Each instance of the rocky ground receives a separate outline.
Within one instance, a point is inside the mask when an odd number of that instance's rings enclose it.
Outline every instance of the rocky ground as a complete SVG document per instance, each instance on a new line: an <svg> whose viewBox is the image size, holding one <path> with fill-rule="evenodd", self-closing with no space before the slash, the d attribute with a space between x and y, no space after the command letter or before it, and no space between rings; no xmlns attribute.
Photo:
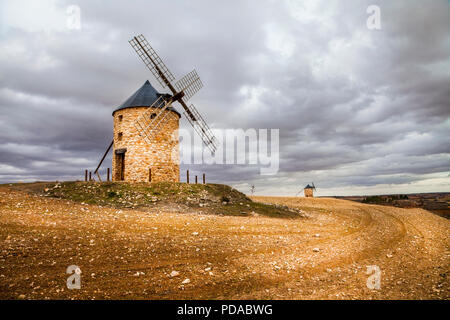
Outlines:
<svg viewBox="0 0 450 320"><path fill-rule="evenodd" d="M139 208L122 208L49 197L39 193L30 193L4 184L0 189L0 298L5 299L449 299L450 239L450 221L421 209L405 209L356 203L344 200L267 197L252 197L255 201L289 206L303 213L297 217L277 218L256 214L241 216L214 215L210 212L201 214L192 209L166 212ZM76 264L81 270L81 289L68 290L66 268ZM381 271L380 290L372 290L367 287L367 266L378 266Z"/></svg>
<svg viewBox="0 0 450 320"><path fill-rule="evenodd" d="M266 204L253 201L244 194L229 186L221 184L192 184L167 182L151 183L106 182L102 183L76 181L78 182L45 182L8 184L11 189L24 191L42 196L69 200L85 204L91 204L122 209L137 209L157 213L165 212L211 214L217 215L248 216L262 215L271 217L296 218L303 216L301 210L278 204Z"/></svg>

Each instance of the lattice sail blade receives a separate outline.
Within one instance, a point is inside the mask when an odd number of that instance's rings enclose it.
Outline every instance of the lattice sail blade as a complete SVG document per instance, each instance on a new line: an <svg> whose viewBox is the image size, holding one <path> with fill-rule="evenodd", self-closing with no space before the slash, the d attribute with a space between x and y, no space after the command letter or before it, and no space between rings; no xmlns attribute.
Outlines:
<svg viewBox="0 0 450 320"><path fill-rule="evenodd" d="M138 117L134 124L135 127L145 142L151 144L151 140L156 134L162 130L167 123L172 117L176 117L173 112L164 112L171 106L172 102L170 101L165 101L161 96L157 101L150 106L142 115Z"/></svg>
<svg viewBox="0 0 450 320"><path fill-rule="evenodd" d="M191 97L203 87L203 85L200 79L200 78L196 72L196 70L193 70L186 75L175 83L175 88L176 88L178 92L183 91L184 93L183 100L184 102L188 101Z"/></svg>
<svg viewBox="0 0 450 320"><path fill-rule="evenodd" d="M192 103L184 113L189 122L202 139L204 143L210 150L213 154L217 149L218 142L217 139L212 132L207 124L202 117L193 104Z"/></svg>
<svg viewBox="0 0 450 320"><path fill-rule="evenodd" d="M142 34L136 37L135 37L129 41L130 44L144 63L153 74L158 81L164 88L169 85L171 81L175 81L175 78L159 56L150 45Z"/></svg>

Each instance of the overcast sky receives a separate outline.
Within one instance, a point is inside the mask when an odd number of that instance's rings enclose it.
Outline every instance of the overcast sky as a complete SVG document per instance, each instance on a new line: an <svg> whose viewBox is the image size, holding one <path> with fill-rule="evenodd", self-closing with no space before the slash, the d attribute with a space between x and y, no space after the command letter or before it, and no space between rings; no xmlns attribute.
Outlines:
<svg viewBox="0 0 450 320"><path fill-rule="evenodd" d="M192 100L212 128L280 128L280 169L276 175L262 176L257 166L190 166L192 174L206 172L208 181L230 184L247 193L253 183L257 194L294 195L312 180L318 188L318 195L338 195L450 191L450 2L446 0L415 1L411 0L295 1L187 1L112 1L0 0L0 182L82 179L84 169L94 169L112 138L112 111L148 79L158 90L163 91L128 44L132 36L143 33L178 79L195 67L205 86ZM381 9L381 30L368 30L366 23L369 15L366 10L372 3ZM68 28L69 5L80 7L81 29ZM181 128L190 128L185 118L181 120ZM182 166L182 180L187 166ZM104 166L111 166L109 157Z"/></svg>

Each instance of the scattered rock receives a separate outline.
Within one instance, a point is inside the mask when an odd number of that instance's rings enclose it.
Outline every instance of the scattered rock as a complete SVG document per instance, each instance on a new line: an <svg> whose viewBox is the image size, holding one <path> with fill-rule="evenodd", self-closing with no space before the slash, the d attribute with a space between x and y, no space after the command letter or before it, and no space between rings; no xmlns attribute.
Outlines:
<svg viewBox="0 0 450 320"><path fill-rule="evenodd" d="M175 277L179 276L179 272L174 270L174 272L173 270L170 274L170 277Z"/></svg>
<svg viewBox="0 0 450 320"><path fill-rule="evenodd" d="M319 248L315 248L314 247L313 252L318 252L321 250Z"/></svg>
<svg viewBox="0 0 450 320"><path fill-rule="evenodd" d="M187 278L181 283L184 284L189 284L190 283L190 279L188 278Z"/></svg>

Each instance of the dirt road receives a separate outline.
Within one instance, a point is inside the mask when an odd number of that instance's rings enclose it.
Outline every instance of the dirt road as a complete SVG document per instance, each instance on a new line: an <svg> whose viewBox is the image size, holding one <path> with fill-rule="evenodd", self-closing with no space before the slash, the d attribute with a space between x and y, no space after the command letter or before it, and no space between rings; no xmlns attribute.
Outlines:
<svg viewBox="0 0 450 320"><path fill-rule="evenodd" d="M254 197L256 201L284 204L301 209L308 217L297 219L285 219L261 217L234 217L180 213L164 213L114 209L33 195L0 186L0 298L5 299L261 299L449 299L450 239L450 221L420 209L400 209L389 207L366 205L343 200L325 199ZM66 268L76 264L81 270L81 289L68 290ZM380 290L367 288L367 266L377 266L381 272Z"/></svg>

